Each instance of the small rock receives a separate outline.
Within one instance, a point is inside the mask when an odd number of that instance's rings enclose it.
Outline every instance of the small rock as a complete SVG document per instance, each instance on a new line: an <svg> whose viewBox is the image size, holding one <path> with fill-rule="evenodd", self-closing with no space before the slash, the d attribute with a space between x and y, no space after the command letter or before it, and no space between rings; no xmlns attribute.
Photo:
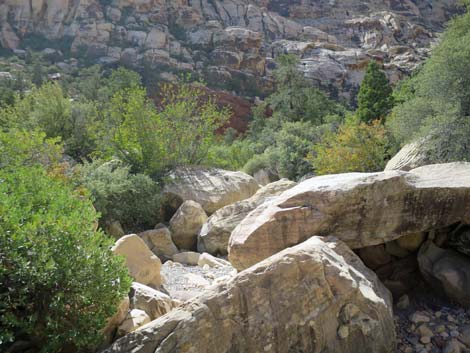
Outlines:
<svg viewBox="0 0 470 353"><path fill-rule="evenodd" d="M414 312L410 317L410 321L417 324L420 323L425 323L430 322L430 320L429 316L421 312Z"/></svg>
<svg viewBox="0 0 470 353"><path fill-rule="evenodd" d="M198 262L198 266L202 266L207 265L211 267L215 267L218 268L227 266L231 266L229 262L225 260L217 258L207 253L204 253L199 256Z"/></svg>
<svg viewBox="0 0 470 353"><path fill-rule="evenodd" d="M117 334L119 336L123 336L128 333L132 332L151 321L150 317L142 310L136 309L132 309L128 314L126 318L123 323L119 326Z"/></svg>
<svg viewBox="0 0 470 353"><path fill-rule="evenodd" d="M349 330L348 326L344 325L341 325L338 330L338 336L342 339L346 339L349 335Z"/></svg>
<svg viewBox="0 0 470 353"><path fill-rule="evenodd" d="M436 327L435 330L436 333L441 333L446 331L446 327L444 325L440 325Z"/></svg>
<svg viewBox="0 0 470 353"><path fill-rule="evenodd" d="M455 339L451 339L446 345L443 350L442 353L461 353L462 351L463 346L460 342Z"/></svg>
<svg viewBox="0 0 470 353"><path fill-rule="evenodd" d="M408 295L405 295L401 296L396 306L398 307L396 308L403 310L409 307L410 303L410 301Z"/></svg>
<svg viewBox="0 0 470 353"><path fill-rule="evenodd" d="M456 338L454 337L458 337L460 336L460 332L457 330L453 330L451 331L450 332L450 336Z"/></svg>
<svg viewBox="0 0 470 353"><path fill-rule="evenodd" d="M470 348L470 325L466 325L461 328L461 332L460 341Z"/></svg>
<svg viewBox="0 0 470 353"><path fill-rule="evenodd" d="M183 264L194 266L197 266L199 260L200 254L195 252L183 252L173 255L173 261L178 263Z"/></svg>
<svg viewBox="0 0 470 353"><path fill-rule="evenodd" d="M431 338L428 336L424 336L420 338L420 342L424 344L427 344L431 342Z"/></svg>
<svg viewBox="0 0 470 353"><path fill-rule="evenodd" d="M431 337L434 335L432 331L427 325L423 324L424 325L419 326L417 330L417 331L421 338L422 337Z"/></svg>

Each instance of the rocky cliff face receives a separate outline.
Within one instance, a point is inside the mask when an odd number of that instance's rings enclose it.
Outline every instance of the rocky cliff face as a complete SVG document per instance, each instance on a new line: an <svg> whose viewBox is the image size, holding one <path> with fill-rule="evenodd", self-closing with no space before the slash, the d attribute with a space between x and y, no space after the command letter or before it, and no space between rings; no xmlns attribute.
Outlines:
<svg viewBox="0 0 470 353"><path fill-rule="evenodd" d="M317 83L347 96L355 91L362 77L362 70L369 59L373 58L383 61L392 80L396 80L417 66L427 54L430 45L447 20L458 11L457 0L357 1L313 0L61 0L4 0L0 6L1 46L13 49L21 47L28 36L40 34L51 40L62 40L70 45L72 53L81 53L102 64L118 63L160 71L178 70L199 71L208 81L231 85L234 89L247 90L255 86L266 87L269 82L270 72L274 66L273 59L281 53L295 53L301 57L302 68L307 76Z"/></svg>

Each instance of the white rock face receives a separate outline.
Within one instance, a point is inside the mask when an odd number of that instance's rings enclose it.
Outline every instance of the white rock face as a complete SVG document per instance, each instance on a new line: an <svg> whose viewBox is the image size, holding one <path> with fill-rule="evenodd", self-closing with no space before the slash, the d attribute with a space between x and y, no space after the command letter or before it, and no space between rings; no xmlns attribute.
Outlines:
<svg viewBox="0 0 470 353"><path fill-rule="evenodd" d="M151 251L140 237L134 234L130 234L123 237L116 242L112 249L115 254L125 256L127 266L129 270L129 273L137 282L148 285L155 288L159 288L161 286L162 282L160 274L161 262L159 258Z"/></svg>
<svg viewBox="0 0 470 353"><path fill-rule="evenodd" d="M412 233L420 233L458 223L468 224L470 220L470 163L451 163L425 166L408 172L392 171L365 174L361 173L330 175L312 178L283 193L272 201L263 204L249 214L232 233L229 244L229 260L238 270L242 270L283 249L301 242L313 235L334 235L353 248L360 248L384 243Z"/></svg>
<svg viewBox="0 0 470 353"><path fill-rule="evenodd" d="M359 344L362 352L395 353L395 336L390 293L380 282L372 271L366 268L355 254L343 243L315 237L299 245L281 252L240 273L228 282L213 287L203 294L151 323L115 342L105 353L148 353L152 352L167 353L210 353L233 352L256 353L322 352L357 353Z"/></svg>

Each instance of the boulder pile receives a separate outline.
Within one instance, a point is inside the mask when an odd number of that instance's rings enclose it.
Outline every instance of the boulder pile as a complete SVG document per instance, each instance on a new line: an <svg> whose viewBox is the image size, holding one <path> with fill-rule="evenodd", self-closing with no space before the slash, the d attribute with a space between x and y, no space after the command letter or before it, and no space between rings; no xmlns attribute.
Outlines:
<svg viewBox="0 0 470 353"><path fill-rule="evenodd" d="M135 235L127 235L117 241L114 251L125 256L129 271L135 280L130 294L110 321L105 334L115 340L105 353L130 352L138 353L157 352L224 353L356 352L359 345L364 352L381 353L405 353L464 353L470 351L470 343L466 336L470 322L470 195L470 162L424 166L406 171L395 170L369 174L359 173L314 177L298 183L282 180L260 187L249 176L218 171L185 170L184 177L172 179L172 201L177 206L167 226L160 224L154 229ZM418 287L453 304L436 309L434 299L424 304L409 297ZM231 185L224 197L218 188L222 184ZM224 175L223 180L213 181L215 175Z"/></svg>

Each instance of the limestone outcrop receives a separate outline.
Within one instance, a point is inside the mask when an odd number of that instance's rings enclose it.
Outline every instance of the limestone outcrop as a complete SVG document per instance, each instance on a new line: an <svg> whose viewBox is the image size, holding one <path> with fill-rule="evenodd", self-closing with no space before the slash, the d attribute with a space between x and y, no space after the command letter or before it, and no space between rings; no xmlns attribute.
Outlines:
<svg viewBox="0 0 470 353"><path fill-rule="evenodd" d="M299 245L285 250L240 273L228 282L214 286L207 292L180 307L118 340L105 353L132 352L136 353L171 352L203 353L268 352L284 353L293 352L318 352L355 353L359 345L364 352L385 353L395 353L395 336L390 294L380 282L372 271L365 267L356 255L343 242L315 237Z"/></svg>
<svg viewBox="0 0 470 353"><path fill-rule="evenodd" d="M233 231L229 243L229 261L240 271L260 261L281 250L299 243L315 235L325 236L334 235L353 248L360 248L385 243L406 235L425 232L459 223L469 224L470 220L470 163L450 163L420 167L409 172L397 171L390 171L375 173L355 173L315 177L301 183L272 200L263 204L249 214Z"/></svg>

